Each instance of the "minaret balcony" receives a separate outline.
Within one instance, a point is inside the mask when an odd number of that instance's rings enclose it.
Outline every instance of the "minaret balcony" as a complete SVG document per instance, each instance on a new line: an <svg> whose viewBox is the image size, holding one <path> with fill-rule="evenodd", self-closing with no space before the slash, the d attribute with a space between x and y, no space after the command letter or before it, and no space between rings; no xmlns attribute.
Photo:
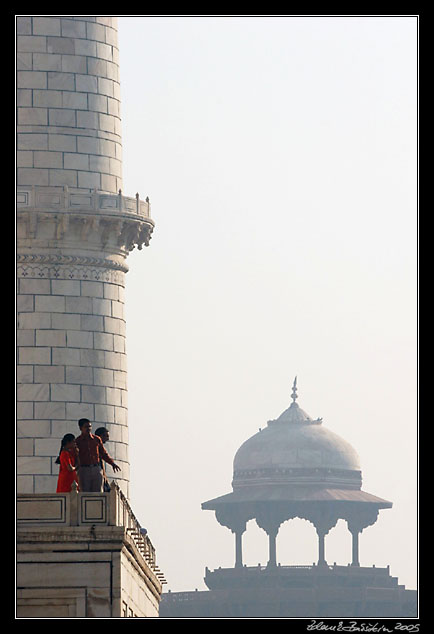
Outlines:
<svg viewBox="0 0 434 634"><path fill-rule="evenodd" d="M17 213L17 232L18 244L23 253L26 249L62 247L67 250L72 249L76 255L78 249L85 250L101 250L125 257L136 247L141 250L143 245L148 246L154 227L154 222L151 218L149 197L142 201L137 193L135 197L124 196L120 190L117 194L99 192L95 190L83 191L72 190L66 186L58 187L18 186L16 195Z"/></svg>

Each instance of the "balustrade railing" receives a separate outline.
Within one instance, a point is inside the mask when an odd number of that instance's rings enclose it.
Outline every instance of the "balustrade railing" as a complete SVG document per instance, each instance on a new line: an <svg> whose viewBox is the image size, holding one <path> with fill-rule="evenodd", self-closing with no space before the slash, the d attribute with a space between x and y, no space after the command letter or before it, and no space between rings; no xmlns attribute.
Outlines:
<svg viewBox="0 0 434 634"><path fill-rule="evenodd" d="M150 219L150 203L148 197L141 201L138 192L133 198L123 195L121 189L117 194L111 193L104 193L93 190L86 192L71 191L67 186L61 187L41 187L33 185L28 187L22 186L17 186L16 203L18 209L32 208L50 211L101 212L129 214L134 214Z"/></svg>
<svg viewBox="0 0 434 634"><path fill-rule="evenodd" d="M242 574L253 574L258 571L265 572L270 571L274 574L278 572L286 573L290 574L292 571L305 570L321 572L327 570L338 572L343 571L358 575L369 574L382 574L389 575L390 571L390 567L377 567L374 565L371 567L365 567L351 566L350 564L344 565L329 564L319 565L315 563L311 565L281 565L280 563L270 568L266 565L249 566L245 565L241 567L231 568L219 568L212 570L206 568L206 575L228 575L233 576L234 572Z"/></svg>

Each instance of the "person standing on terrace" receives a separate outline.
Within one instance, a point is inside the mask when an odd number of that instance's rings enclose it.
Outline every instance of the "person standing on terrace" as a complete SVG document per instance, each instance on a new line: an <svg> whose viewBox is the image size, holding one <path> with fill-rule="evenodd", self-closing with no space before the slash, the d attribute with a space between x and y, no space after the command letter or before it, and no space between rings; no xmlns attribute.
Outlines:
<svg viewBox="0 0 434 634"><path fill-rule="evenodd" d="M110 438L108 429L104 427L100 427L95 431L95 435L100 437L103 445L108 442ZM103 484L103 492L110 492L111 488L106 474L103 460L100 460L100 465L102 470Z"/></svg>
<svg viewBox="0 0 434 634"><path fill-rule="evenodd" d="M59 473L56 492L70 492L72 484L74 481L78 483L77 471L78 463L78 452L75 441L75 437L72 433L68 433L62 438L60 450L56 463L60 465Z"/></svg>
<svg viewBox="0 0 434 634"><path fill-rule="evenodd" d="M114 471L120 471L120 467L116 464L104 448L101 438L91 433L92 425L88 419L84 418L78 421L81 433L75 440L76 444L78 448L80 465L78 474L79 480L80 491L85 492L102 492L103 480L103 476L100 461L103 460L112 466Z"/></svg>

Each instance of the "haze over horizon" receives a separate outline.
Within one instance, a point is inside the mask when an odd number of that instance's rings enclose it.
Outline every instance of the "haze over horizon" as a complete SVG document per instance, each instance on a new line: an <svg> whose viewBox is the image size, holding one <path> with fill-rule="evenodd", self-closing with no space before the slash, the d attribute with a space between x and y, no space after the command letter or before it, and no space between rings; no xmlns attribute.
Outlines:
<svg viewBox="0 0 434 634"><path fill-rule="evenodd" d="M169 582L164 591L204 589L204 568L231 567L234 563L233 533L219 525L212 512L200 510L202 502L231 491L233 457L241 444L289 406L294 375L298 383L298 403L312 418L323 417L323 425L350 442L361 458L363 490L394 502L360 537L360 565L386 567L410 590L417 586L417 18L413 16L119 16L119 33L124 195L150 199L155 228L149 248L130 253L126 281L126 304L132 509L156 546L158 564ZM310 564L318 559L315 528L301 519L282 524L277 540L277 560L282 564ZM351 561L351 536L342 520L326 537L326 559L344 565ZM268 536L251 521L243 538L244 564L267 563Z"/></svg>

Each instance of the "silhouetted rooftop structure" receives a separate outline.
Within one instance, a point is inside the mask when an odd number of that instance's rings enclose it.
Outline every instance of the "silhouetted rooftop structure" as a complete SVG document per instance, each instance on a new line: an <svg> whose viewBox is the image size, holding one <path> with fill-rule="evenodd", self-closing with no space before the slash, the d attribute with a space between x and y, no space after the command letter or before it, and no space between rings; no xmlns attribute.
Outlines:
<svg viewBox="0 0 434 634"><path fill-rule="evenodd" d="M292 390L292 404L275 420L270 420L266 427L244 442L235 454L231 492L202 503L202 509L215 511L217 521L235 534L235 563L233 569L206 570L205 582L211 592L175 593L164 594L159 616L200 616L308 616L416 616L416 592L407 590L390 575L389 568L361 568L359 561L359 536L363 530L377 521L380 510L391 508L393 503L362 490L362 476L358 454L348 442L324 426L321 418L313 419L297 405L297 384L295 378ZM279 566L276 556L276 541L281 523L294 518L302 518L312 523L318 535L318 559L315 564L303 566ZM253 520L267 533L269 540L269 560L265 567L247 567L243 564L242 537L248 521ZM351 562L346 566L328 566L325 553L325 537L340 519L345 520L352 537Z"/></svg>

